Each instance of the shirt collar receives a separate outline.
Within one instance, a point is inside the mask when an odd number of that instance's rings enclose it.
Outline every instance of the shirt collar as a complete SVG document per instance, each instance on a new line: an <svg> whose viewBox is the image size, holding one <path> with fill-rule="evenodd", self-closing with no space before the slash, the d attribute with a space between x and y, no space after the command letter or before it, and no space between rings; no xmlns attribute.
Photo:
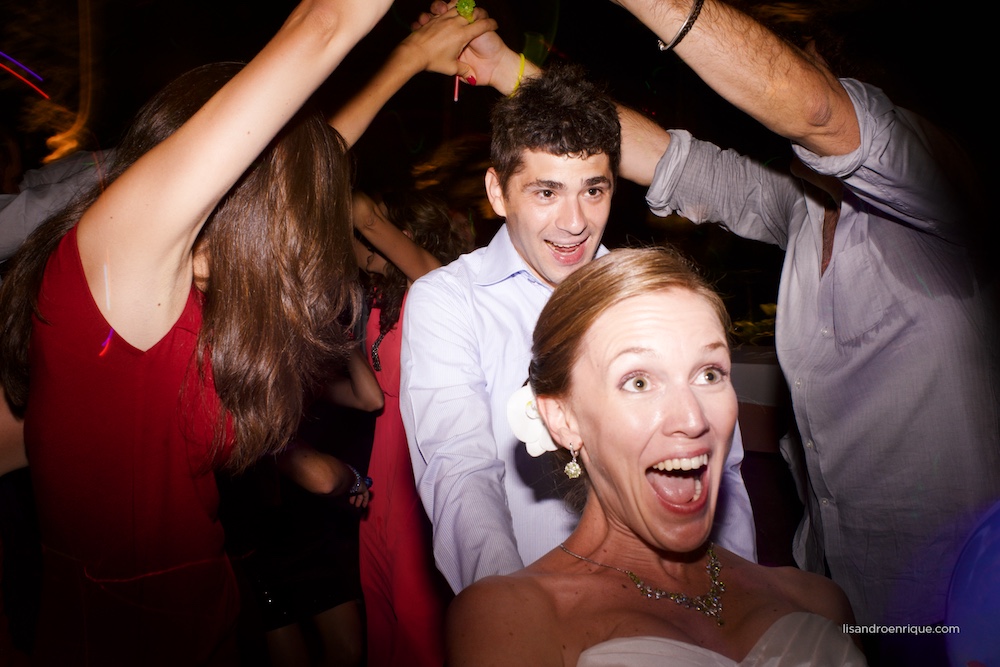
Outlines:
<svg viewBox="0 0 1000 667"><path fill-rule="evenodd" d="M519 274L524 274L529 280L550 287L538 278L534 274L512 244L505 222L496 233L486 248L480 270L474 281L476 285L485 286L499 283ZM605 246L601 245L597 249L596 257L601 257L609 252Z"/></svg>

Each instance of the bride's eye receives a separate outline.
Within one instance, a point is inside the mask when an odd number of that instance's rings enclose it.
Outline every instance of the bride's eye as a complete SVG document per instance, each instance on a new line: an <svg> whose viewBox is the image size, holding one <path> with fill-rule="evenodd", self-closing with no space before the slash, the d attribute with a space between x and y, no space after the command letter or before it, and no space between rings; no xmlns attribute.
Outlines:
<svg viewBox="0 0 1000 667"><path fill-rule="evenodd" d="M703 381L707 384L716 384L725 380L727 373L723 368L712 367L703 371L702 376Z"/></svg>
<svg viewBox="0 0 1000 667"><path fill-rule="evenodd" d="M625 390L633 392L643 392L649 389L650 383L648 377L643 374L635 374L626 377L622 385Z"/></svg>

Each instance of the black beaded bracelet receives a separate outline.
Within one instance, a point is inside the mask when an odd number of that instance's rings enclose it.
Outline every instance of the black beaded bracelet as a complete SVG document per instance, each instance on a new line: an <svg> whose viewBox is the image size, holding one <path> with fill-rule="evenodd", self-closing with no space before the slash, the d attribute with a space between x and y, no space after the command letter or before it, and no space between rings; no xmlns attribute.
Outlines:
<svg viewBox="0 0 1000 667"><path fill-rule="evenodd" d="M678 32L668 45L661 40L657 40L660 51L669 51L676 47L692 28L701 10L704 0L695 0L694 6L686 20Z"/></svg>

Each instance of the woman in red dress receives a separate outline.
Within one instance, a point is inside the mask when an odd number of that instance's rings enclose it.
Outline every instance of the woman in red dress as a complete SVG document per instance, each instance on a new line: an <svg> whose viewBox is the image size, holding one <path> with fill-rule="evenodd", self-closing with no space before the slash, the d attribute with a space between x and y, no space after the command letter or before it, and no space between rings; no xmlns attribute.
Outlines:
<svg viewBox="0 0 1000 667"><path fill-rule="evenodd" d="M120 147L103 185L42 226L22 248L4 279L0 303L5 334L0 353L0 377L13 408L24 414L24 432L44 544L44 590L34 658L43 665L161 665L232 664L236 659L234 628L238 599L217 516L218 497L212 469L223 465L236 470L284 446L298 424L306 392L326 363L348 349L343 320L352 321L357 303L350 235L348 179L343 144L318 113L300 110L314 91L386 11L390 0L305 0L248 66L207 66L187 75L148 103Z"/></svg>

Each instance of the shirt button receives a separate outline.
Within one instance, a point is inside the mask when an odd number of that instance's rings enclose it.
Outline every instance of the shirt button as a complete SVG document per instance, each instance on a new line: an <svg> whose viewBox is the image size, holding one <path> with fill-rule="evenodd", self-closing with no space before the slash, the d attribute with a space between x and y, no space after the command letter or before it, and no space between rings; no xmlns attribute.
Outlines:
<svg viewBox="0 0 1000 667"><path fill-rule="evenodd" d="M814 445L813 441L811 440L807 440L804 446L808 449L813 449Z"/></svg>
<svg viewBox="0 0 1000 667"><path fill-rule="evenodd" d="M820 331L821 335L824 337L828 337L830 336L830 332L829 328L825 327L823 327Z"/></svg>
<svg viewBox="0 0 1000 667"><path fill-rule="evenodd" d="M830 505L830 500L827 498L821 498L820 501L821 505L826 506Z"/></svg>
<svg viewBox="0 0 1000 667"><path fill-rule="evenodd" d="M800 379L796 379L798 380L795 380L794 385L796 388L800 388L802 386L802 382Z"/></svg>

